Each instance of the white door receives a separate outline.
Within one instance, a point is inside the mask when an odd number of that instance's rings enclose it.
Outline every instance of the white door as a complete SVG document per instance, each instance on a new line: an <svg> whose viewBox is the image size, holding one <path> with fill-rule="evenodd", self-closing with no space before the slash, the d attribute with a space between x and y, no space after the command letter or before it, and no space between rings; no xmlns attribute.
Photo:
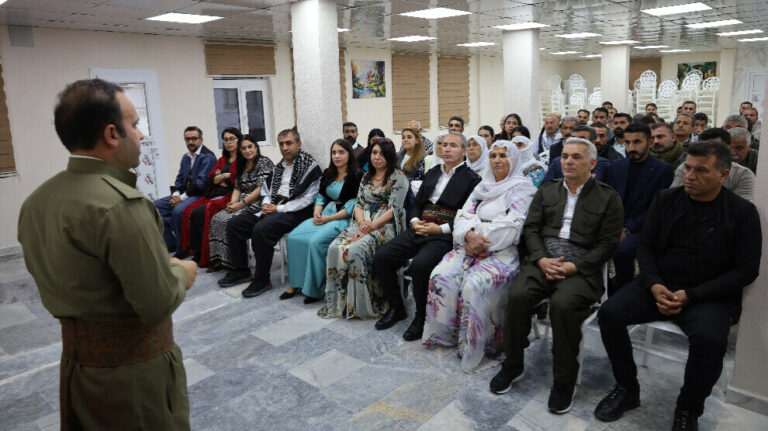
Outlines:
<svg viewBox="0 0 768 431"><path fill-rule="evenodd" d="M758 111L759 118L763 118L764 109L763 105L766 93L766 81L768 78L768 73L761 69L748 72L747 90L746 100L749 100Z"/></svg>
<svg viewBox="0 0 768 431"><path fill-rule="evenodd" d="M244 134L252 134L260 146L269 145L274 139L273 133L268 81L264 79L214 79L214 95L219 147L222 148L220 135L226 127L236 127Z"/></svg>
<svg viewBox="0 0 768 431"><path fill-rule="evenodd" d="M90 69L90 78L98 78L113 82L121 86L126 96L134 105L139 116L139 127L145 137L142 143L139 167L132 170L137 176L137 189L152 201L160 197L168 194L169 190L166 159L166 155L164 147L157 76L155 70L143 69Z"/></svg>

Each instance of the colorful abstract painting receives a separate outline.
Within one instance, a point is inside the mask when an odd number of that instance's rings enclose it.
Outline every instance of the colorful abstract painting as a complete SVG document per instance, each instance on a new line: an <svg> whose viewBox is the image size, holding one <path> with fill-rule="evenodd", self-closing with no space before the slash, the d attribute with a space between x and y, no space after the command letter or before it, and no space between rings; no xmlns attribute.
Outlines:
<svg viewBox="0 0 768 431"><path fill-rule="evenodd" d="M700 62L696 63L679 63L678 66L677 76L681 84L687 74L693 70L700 70L703 75L703 79L708 79L706 78L717 76L716 66L717 68L717 62Z"/></svg>
<svg viewBox="0 0 768 431"><path fill-rule="evenodd" d="M386 97L385 68L385 61L351 60L353 95L353 99Z"/></svg>

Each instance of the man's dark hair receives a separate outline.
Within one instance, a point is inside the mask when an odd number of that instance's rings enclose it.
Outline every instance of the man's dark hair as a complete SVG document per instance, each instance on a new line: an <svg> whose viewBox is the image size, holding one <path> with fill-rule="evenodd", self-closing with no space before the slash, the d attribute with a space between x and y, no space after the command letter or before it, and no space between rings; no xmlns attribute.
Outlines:
<svg viewBox="0 0 768 431"><path fill-rule="evenodd" d="M577 111L578 113L585 112L589 115L590 113L588 110L584 109L580 109Z"/></svg>
<svg viewBox="0 0 768 431"><path fill-rule="evenodd" d="M594 115L595 112L603 112L607 117L609 113L607 109L602 107L597 107L599 108L595 108L592 113Z"/></svg>
<svg viewBox="0 0 768 431"><path fill-rule="evenodd" d="M697 112L693 117L694 121L701 121L708 122L708 117L705 113L701 112Z"/></svg>
<svg viewBox="0 0 768 431"><path fill-rule="evenodd" d="M638 114L640 117L638 121L636 121L647 125L650 127L654 124L656 123L655 117L651 115L646 115Z"/></svg>
<svg viewBox="0 0 768 431"><path fill-rule="evenodd" d="M645 136L647 141L650 141L651 137L651 130L649 126L643 123L634 122L629 125L624 132L626 137L626 133L643 133Z"/></svg>
<svg viewBox="0 0 768 431"><path fill-rule="evenodd" d="M731 134L726 130L722 128L711 128L703 131L699 136L699 140L703 141L707 141L717 139L721 139L725 144L730 145L731 141Z"/></svg>
<svg viewBox="0 0 768 431"><path fill-rule="evenodd" d="M203 137L203 133L201 129L199 127L195 126L189 126L185 128L184 133L191 131L195 131L198 133L198 137L202 138Z"/></svg>
<svg viewBox="0 0 768 431"><path fill-rule="evenodd" d="M591 124L591 128L600 128L607 129L607 128L606 124L599 122L594 122Z"/></svg>
<svg viewBox="0 0 768 431"><path fill-rule="evenodd" d="M278 138L282 136L287 136L291 134L294 141L295 142L301 142L301 139L299 133L295 127L291 129L285 129L280 132L279 131Z"/></svg>
<svg viewBox="0 0 768 431"><path fill-rule="evenodd" d="M610 105L608 106L613 107L613 103L609 101L604 101L603 103L602 101L601 107L604 107L606 105Z"/></svg>
<svg viewBox="0 0 768 431"><path fill-rule="evenodd" d="M386 137L385 136L384 132L380 129L376 128L373 129L372 128L368 135L368 141L365 143L368 144L371 140L372 136L377 136L382 138Z"/></svg>
<svg viewBox="0 0 768 431"><path fill-rule="evenodd" d="M487 130L493 138L494 134L495 136L494 130L491 126L487 125L482 125L478 130L478 134L480 130Z"/></svg>
<svg viewBox="0 0 768 431"><path fill-rule="evenodd" d="M347 127L355 127L356 131L357 129L357 125L355 123L351 122L344 122L342 127L344 128Z"/></svg>
<svg viewBox="0 0 768 431"><path fill-rule="evenodd" d="M715 166L720 170L730 169L733 159L733 154L729 146L714 140L699 140L690 144L687 151L688 155L702 157L706 157L711 155L716 157Z"/></svg>
<svg viewBox="0 0 768 431"><path fill-rule="evenodd" d="M691 100L686 100L688 101L684 101L682 105L685 106L683 105L690 104L694 104L692 105L697 106L696 102Z"/></svg>
<svg viewBox="0 0 768 431"><path fill-rule="evenodd" d="M120 136L127 136L122 123L122 113L120 105L116 98L118 93L123 93L122 88L113 83L98 79L80 80L70 84L58 95L58 102L54 111L54 119L55 129L64 146L71 152L79 150L93 150L107 125L114 125Z"/></svg>
<svg viewBox="0 0 768 431"><path fill-rule="evenodd" d="M648 103L648 105L647 103L645 107L647 111L647 109L649 106L653 106L654 108L658 109L657 105L654 103Z"/></svg>
<svg viewBox="0 0 768 431"><path fill-rule="evenodd" d="M660 128L664 128L668 129L674 136L674 129L672 125L668 123L662 122L660 123L656 123L650 126L650 130L655 130Z"/></svg>
<svg viewBox="0 0 768 431"><path fill-rule="evenodd" d="M745 101L741 103L740 106L746 104L750 104L748 105L753 106L752 102L749 101Z"/></svg>
<svg viewBox="0 0 768 431"><path fill-rule="evenodd" d="M631 116L627 113L618 113L614 114L614 120L618 117L623 117L630 123L634 122L633 121Z"/></svg>
<svg viewBox="0 0 768 431"><path fill-rule="evenodd" d="M529 139L531 138L529 129L525 126L520 125L513 128L512 132L513 136L515 132L518 131L522 134L521 135L526 137Z"/></svg>
<svg viewBox="0 0 768 431"><path fill-rule="evenodd" d="M579 125L574 128L572 134L579 131L587 131L589 134L589 140L593 142L595 142L597 137L597 134L593 127L592 127L585 125Z"/></svg>
<svg viewBox="0 0 768 431"><path fill-rule="evenodd" d="M465 124L464 119L458 116L451 116L453 117L450 117L448 124L449 123L452 121L459 121L462 127L463 128Z"/></svg>

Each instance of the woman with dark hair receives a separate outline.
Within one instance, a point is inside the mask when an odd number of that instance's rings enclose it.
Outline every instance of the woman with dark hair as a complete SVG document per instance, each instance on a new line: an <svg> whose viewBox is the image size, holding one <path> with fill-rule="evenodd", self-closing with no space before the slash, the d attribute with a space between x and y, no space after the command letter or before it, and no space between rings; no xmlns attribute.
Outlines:
<svg viewBox="0 0 768 431"><path fill-rule="evenodd" d="M516 126L512 131L512 138L508 139L510 140L515 137L519 136L523 136L529 139L531 139L530 132L528 128L524 126Z"/></svg>
<svg viewBox="0 0 768 431"><path fill-rule="evenodd" d="M269 158L262 156L255 137L247 134L243 137L238 153L237 166L237 176L233 193L225 208L217 213L211 218L208 242L210 249L210 261L211 267L208 271L213 272L225 267L231 267L229 249L227 242L226 229L227 224L232 217L245 211L255 215L261 211L261 199L260 190L263 183L271 174L274 168L274 164Z"/></svg>
<svg viewBox="0 0 768 431"><path fill-rule="evenodd" d="M512 134L513 130L517 127L522 126L522 120L518 114L513 113L505 116L501 126L500 132L495 136L494 141L501 140L511 140L513 136Z"/></svg>
<svg viewBox="0 0 768 431"><path fill-rule="evenodd" d="M396 168L397 158L394 144L387 138L378 138L370 147L369 171L365 175L357 195L353 219L348 228L331 243L327 255L327 279L325 289L324 305L318 312L319 316L325 318L336 318L340 317L368 319L379 318L384 312L387 304L380 287L375 283L371 273L373 258L377 249L406 229L404 201L409 186L407 177Z"/></svg>
<svg viewBox="0 0 768 431"><path fill-rule="evenodd" d="M477 134L485 139L489 150L494 140L494 129L488 125L484 125L479 128Z"/></svg>
<svg viewBox="0 0 768 431"><path fill-rule="evenodd" d="M375 128L369 132L366 150L364 151L358 159L358 165L363 172L368 172L369 165L368 162L370 159L370 152L373 144L376 139L381 138L386 138L384 133L381 129Z"/></svg>
<svg viewBox="0 0 768 431"><path fill-rule="evenodd" d="M241 132L236 128L225 128L221 135L222 143L222 155L209 173L203 197L186 208L182 217L181 231L182 235L181 244L185 254L194 254L194 260L201 266L207 266L209 260L207 242L202 240L208 238L208 226L212 217L224 208L234 189L234 181L237 175L237 166L235 162L238 156L238 150L243 138Z"/></svg>
<svg viewBox="0 0 768 431"><path fill-rule="evenodd" d="M352 146L347 140L337 139L331 146L331 164L323 173L320 184L320 189L315 202L313 218L306 220L297 226L286 238L289 275L289 286L279 299L287 299L292 297L300 290L305 297L304 303L309 304L322 298L325 290L326 258L329 245L349 224L355 205L355 200L360 185L361 175L358 169Z"/></svg>

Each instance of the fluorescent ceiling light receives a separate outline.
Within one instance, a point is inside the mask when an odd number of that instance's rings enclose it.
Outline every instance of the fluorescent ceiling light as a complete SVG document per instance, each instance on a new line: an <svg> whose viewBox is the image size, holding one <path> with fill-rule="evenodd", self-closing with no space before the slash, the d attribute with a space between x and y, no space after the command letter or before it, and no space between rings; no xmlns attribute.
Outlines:
<svg viewBox="0 0 768 431"><path fill-rule="evenodd" d="M407 36L392 38L387 39L391 41L406 42L414 42L430 40L436 39L435 37L425 36L421 36L414 35L410 36Z"/></svg>
<svg viewBox="0 0 768 431"><path fill-rule="evenodd" d="M494 28L511 31L518 30L536 29L539 28L549 27L549 25L540 23L532 22L523 23L509 24L494 26L492 27Z"/></svg>
<svg viewBox="0 0 768 431"><path fill-rule="evenodd" d="M577 54L581 54L581 52L577 51L562 51L560 52L554 52L550 54L555 55L566 55Z"/></svg>
<svg viewBox="0 0 768 431"><path fill-rule="evenodd" d="M608 45L613 45L632 44L636 44L640 43L640 42L632 40L617 40L615 41L599 42L599 44Z"/></svg>
<svg viewBox="0 0 768 431"><path fill-rule="evenodd" d="M729 20L723 20L710 22L687 24L686 27L694 29L701 29L730 26L743 23L739 20L735 19L731 19Z"/></svg>
<svg viewBox="0 0 768 431"><path fill-rule="evenodd" d="M549 48L544 47L540 47L539 50L544 51L542 50L546 50Z"/></svg>
<svg viewBox="0 0 768 431"><path fill-rule="evenodd" d="M758 38L752 38L742 39L738 39L738 41L743 42L747 42L764 41L768 41L768 37L762 37Z"/></svg>
<svg viewBox="0 0 768 431"><path fill-rule="evenodd" d="M471 14L471 12L447 8L437 7L439 8L433 8L410 12L403 13L399 14L399 15L417 18L430 19L438 19Z"/></svg>
<svg viewBox="0 0 768 431"><path fill-rule="evenodd" d="M476 47L491 46L496 45L496 43L490 42L472 42L474 43L469 43L457 44L457 46L468 47Z"/></svg>
<svg viewBox="0 0 768 431"><path fill-rule="evenodd" d="M600 34L587 32L584 32L580 33L575 33L559 35L555 36L558 37L569 39L573 39L588 38L592 37L603 36Z"/></svg>
<svg viewBox="0 0 768 431"><path fill-rule="evenodd" d="M338 33L347 32L351 30L348 28L337 28L337 31Z"/></svg>
<svg viewBox="0 0 768 431"><path fill-rule="evenodd" d="M636 46L632 48L643 50L647 49L651 49L668 48L668 46L666 45L650 45L646 46Z"/></svg>
<svg viewBox="0 0 768 431"><path fill-rule="evenodd" d="M751 30L735 31L731 32L717 33L718 36L734 36L750 34L763 33L763 31L759 29L753 29L755 30Z"/></svg>
<svg viewBox="0 0 768 431"><path fill-rule="evenodd" d="M671 49L667 50L659 50L659 52L666 53L686 52L690 52L692 50L688 49Z"/></svg>
<svg viewBox="0 0 768 431"><path fill-rule="evenodd" d="M712 8L705 4L698 2L687 4L663 7L648 9L641 10L641 12L649 14L655 16L663 16L670 15L687 13L706 10L710 10Z"/></svg>
<svg viewBox="0 0 768 431"><path fill-rule="evenodd" d="M583 58L600 58L603 56L600 54L590 54L592 55L588 55L580 56Z"/></svg>
<svg viewBox="0 0 768 431"><path fill-rule="evenodd" d="M200 24L220 19L223 17L217 16L189 14L177 13L169 13L148 18L147 20L167 22L191 24Z"/></svg>

